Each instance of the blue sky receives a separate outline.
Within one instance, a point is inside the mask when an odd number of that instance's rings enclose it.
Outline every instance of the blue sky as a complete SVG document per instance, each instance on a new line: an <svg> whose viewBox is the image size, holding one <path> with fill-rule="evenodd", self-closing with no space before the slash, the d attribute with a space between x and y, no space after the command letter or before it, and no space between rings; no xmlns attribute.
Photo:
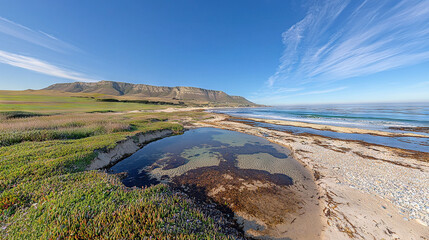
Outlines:
<svg viewBox="0 0 429 240"><path fill-rule="evenodd" d="M429 101L429 0L378 1L281 1L270 0L216 1L86 1L82 0L66 1L49 0L31 1L0 1L0 89L39 89L58 82L91 81L107 80L167 86L190 86L221 90L230 94L244 96L258 103L271 104L382 102L419 101Z"/></svg>

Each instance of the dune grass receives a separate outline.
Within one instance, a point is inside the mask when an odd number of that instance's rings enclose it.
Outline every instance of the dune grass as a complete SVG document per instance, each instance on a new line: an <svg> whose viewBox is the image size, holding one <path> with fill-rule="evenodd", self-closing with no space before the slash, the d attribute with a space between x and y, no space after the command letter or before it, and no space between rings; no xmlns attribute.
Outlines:
<svg viewBox="0 0 429 240"><path fill-rule="evenodd" d="M3 120L0 124L0 147L14 144L25 141L43 141L61 139L77 139L118 132L130 131L136 128L134 126L120 121L120 119L115 119L110 116L100 117L99 115L83 114L65 115L61 115L37 117L28 118L28 117L17 119L16 118Z"/></svg>
<svg viewBox="0 0 429 240"><path fill-rule="evenodd" d="M189 201L171 192L167 186L159 185L143 189L131 189L124 186L116 176L97 171L85 171L86 167L96 156L95 150L113 148L118 141L138 133L167 129L179 132L183 129L182 125L168 121L169 116L152 114L118 114L108 113L66 113L47 116L35 114L3 119L0 124L0 238L5 239L143 239L148 236L157 239L223 239L227 238L210 218L206 217Z"/></svg>

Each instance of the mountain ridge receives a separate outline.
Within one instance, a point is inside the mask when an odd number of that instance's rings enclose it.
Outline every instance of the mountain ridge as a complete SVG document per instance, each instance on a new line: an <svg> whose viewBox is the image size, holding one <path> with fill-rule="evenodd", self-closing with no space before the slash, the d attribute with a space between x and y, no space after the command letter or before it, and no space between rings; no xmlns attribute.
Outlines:
<svg viewBox="0 0 429 240"><path fill-rule="evenodd" d="M101 81L97 82L89 82L58 83L49 86L41 90L48 90L75 93L92 93L103 94L112 96L151 100L157 100L174 102L181 101L187 103L202 104L221 105L248 106L256 106L258 105L240 96L235 96L229 95L222 91L203 89L203 88L179 86L174 87L156 86L144 84L136 84L123 82L109 81Z"/></svg>

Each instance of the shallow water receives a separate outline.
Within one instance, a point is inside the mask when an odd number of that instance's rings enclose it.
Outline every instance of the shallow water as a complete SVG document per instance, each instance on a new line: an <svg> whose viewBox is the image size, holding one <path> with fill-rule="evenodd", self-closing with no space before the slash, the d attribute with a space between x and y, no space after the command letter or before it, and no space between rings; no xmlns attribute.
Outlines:
<svg viewBox="0 0 429 240"><path fill-rule="evenodd" d="M328 137L345 140L354 140L363 141L369 143L387 146L391 147L411 150L425 152L429 152L429 138L409 137L389 137L379 136L367 134L343 133L332 131L312 129L313 128L305 128L301 127L287 126L265 123L250 120L236 119L232 120L245 123L255 126L262 127L273 130L290 132L295 134L308 133Z"/></svg>
<svg viewBox="0 0 429 240"><path fill-rule="evenodd" d="M219 171L239 171L243 175L258 175L273 182L283 185L290 185L295 182L309 177L308 173L297 161L292 158L288 157L289 150L285 148L258 137L232 131L210 128L199 128L190 130L181 135L165 138L151 143L146 146L131 156L114 165L110 170L114 173L127 172L128 176L123 181L126 186L146 186L158 183L158 179L170 178L182 175L191 170L213 167L219 168ZM151 178L152 175L159 178Z"/></svg>

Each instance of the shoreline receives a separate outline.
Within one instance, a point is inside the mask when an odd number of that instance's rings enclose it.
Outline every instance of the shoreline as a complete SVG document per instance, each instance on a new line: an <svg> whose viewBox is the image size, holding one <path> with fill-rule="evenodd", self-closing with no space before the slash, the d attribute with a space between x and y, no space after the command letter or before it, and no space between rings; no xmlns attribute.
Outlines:
<svg viewBox="0 0 429 240"><path fill-rule="evenodd" d="M429 221L429 209L423 209L428 203L424 198L429 176L429 166L427 156L423 156L423 159L416 159L411 151L393 148L368 143L362 144L352 140L342 140L310 134L300 135L294 135L290 133L266 129L227 120L229 115L212 113L213 119L197 122L195 127L213 127L245 133L261 137L275 143L286 147L291 150L293 157L313 173L321 196L320 203L323 208L322 220L323 228L321 239L368 238L377 238L429 239L429 231L427 227ZM418 181L413 182L414 178Z"/></svg>
<svg viewBox="0 0 429 240"><path fill-rule="evenodd" d="M427 227L429 216L429 209L425 209L424 188L429 178L429 154L418 157L421 152L394 148L355 140L342 140L308 133L298 134L255 126L231 120L228 114L209 113L210 118L192 123L185 123L185 129L204 127L213 127L240 132L264 138L271 142L288 148L291 152L291 156L306 168L313 176L317 191L320 220L322 225L319 239L337 239L356 238L361 239L374 238L379 239L383 238L390 239L396 238L407 239L429 239L429 231ZM293 239L314 239L315 234L310 238L305 235L306 222L293 220L278 227L277 231L254 230L263 225L258 219L242 212L235 212L235 220L244 230L248 236L260 239L266 239L263 235L273 237L288 237L293 236ZM318 211L304 206L303 214L311 212ZM295 193L303 194L303 190L295 189ZM413 209L416 203L421 207L417 210ZM415 189L421 189L420 193L413 194ZM387 176L374 179L377 174ZM390 196L388 192L393 193L400 192L400 194ZM412 183L415 177L418 183ZM181 189L185 194L192 194ZM292 235L283 235L287 232Z"/></svg>
<svg viewBox="0 0 429 240"><path fill-rule="evenodd" d="M367 147L375 146L384 148L389 149L397 154L397 155L414 159L425 162L429 162L429 152L423 152L415 150L408 149L395 147L379 144L366 142L367 141L352 139L341 139L333 137L310 133L305 132L301 133L294 133L289 131L283 130L278 130L266 127L257 126L251 123L246 123L234 120L235 118L228 118L228 121L233 122L240 123L251 126L257 128L261 128L281 132L289 133L295 136L302 136L319 137L328 139L341 141L348 142L353 142L361 145ZM338 149L334 149L334 151L343 152L345 151L340 148ZM244 117L239 119L245 119Z"/></svg>
<svg viewBox="0 0 429 240"><path fill-rule="evenodd" d="M342 133L364 134L368 134L377 136L392 137L410 137L429 138L429 136L421 134L413 133L396 133L378 130L363 129L361 128L344 127L328 125L319 124L303 122L296 121L278 120L269 119L255 118L242 118L245 119L252 120L254 121L272 124L278 125L289 126L308 128L317 129L315 130L332 131Z"/></svg>

